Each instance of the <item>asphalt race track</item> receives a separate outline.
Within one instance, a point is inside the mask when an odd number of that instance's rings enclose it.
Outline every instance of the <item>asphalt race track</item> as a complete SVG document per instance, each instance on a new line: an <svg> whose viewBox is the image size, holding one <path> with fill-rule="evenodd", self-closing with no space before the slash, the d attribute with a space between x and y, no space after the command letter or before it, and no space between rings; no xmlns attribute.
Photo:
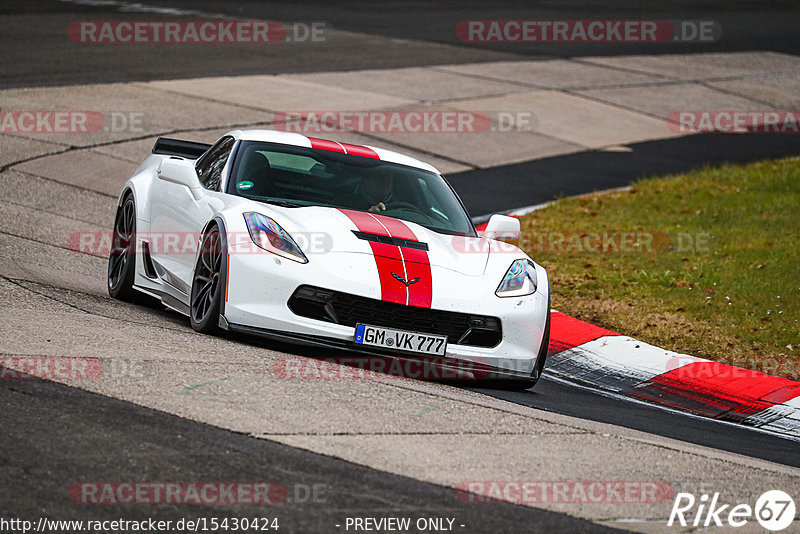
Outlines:
<svg viewBox="0 0 800 534"><path fill-rule="evenodd" d="M286 502L258 510L258 515L277 514L289 533L330 531L346 516L376 516L400 514L412 517L455 517L468 528L488 524L508 532L522 532L532 523L547 531L592 532L616 532L564 514L500 503L488 503L480 508L460 501L453 490L399 476L393 476L360 466L267 441L252 438L47 381L3 381L0 393L5 413L17 416L4 422L5 431L0 439L4 453L3 468L11 485L3 487L1 515L34 518L43 513L57 517L105 519L149 517L155 519L176 519L176 508L163 505L144 510L121 506L88 506L78 515L69 499L52 499L54 489L65 497L75 480L132 480L141 478L183 480L281 480L287 491ZM246 505L219 507L199 505L183 511L186 518L221 515L251 517L254 511Z"/></svg>
<svg viewBox="0 0 800 534"><path fill-rule="evenodd" d="M723 25L725 38L713 43L671 43L659 52L675 53L742 50L770 50L797 54L800 50L795 31L800 21L794 2L695 2L671 1L645 6L634 0L619 2L555 2L533 7L523 2L508 2L498 6L475 0L456 2L407 2L375 3L351 2L258 2L243 0L221 2L214 0L187 3L176 0L145 0L134 4L144 7L124 11L132 20L163 20L165 7L187 12L225 17L290 21L325 21L334 37L321 46L304 43L279 44L271 48L226 45L214 47L178 47L168 50L155 45L132 49L121 46L110 52L102 47L63 46L61 38L65 21L118 19L115 2L95 4L78 0L28 2L24 0L7 0L1 8L5 18L0 23L4 54L0 61L1 71L9 73L0 86L13 87L75 83L184 78L198 76L348 70L526 58L654 53L653 44L615 43L601 47L582 44L564 45L536 43L522 46L505 43L460 44L452 28L463 19L578 19L585 18L622 19L633 18L713 20Z"/></svg>
<svg viewBox="0 0 800 534"><path fill-rule="evenodd" d="M111 230L120 175L130 173L154 139L147 135L78 145L1 135L0 197L0 359L20 356L101 359L106 372L94 381L0 380L0 437L0 517L75 519L241 517L279 517L281 532L344 532L347 517L454 518L457 532L700 532L666 527L672 499L647 504L535 502L524 504L463 502L454 488L464 481L653 481L695 494L720 492L727 503L754 502L764 491L780 488L800 498L800 443L791 439L616 398L545 376L533 391L511 392L411 380L281 380L273 370L285 358L321 356L317 352L240 336L212 338L195 334L186 319L168 310L124 304L106 296L104 255L77 254L65 245L73 232ZM800 12L795 3L661 2L649 12L633 1L599 7L593 2L546 3L532 10L526 3L446 2L326 3L311 2L201 1L145 0L138 2L73 0L30 2L7 0L0 8L0 90L10 90L0 108L12 108L39 88L117 83L89 97L111 105L132 87L152 96L155 115L179 101L187 121L161 130L199 139L238 125L268 123L269 117L254 108L252 119L219 119L235 107L201 95L205 114L198 117L192 100L177 90L134 85L150 81L284 73L318 73L440 65L658 53L649 44L611 44L600 51L593 46L462 44L452 30L459 20L487 18L603 18L712 19L720 22L730 37L711 44L670 44L658 50L670 53L765 51L798 56ZM474 217L631 183L640 176L680 172L708 164L800 155L797 135L706 135L631 142L629 151L585 150L476 169L460 166L448 177ZM65 29L74 20L203 18L209 17L326 23L325 43L284 43L266 49L245 45L89 46L63 42ZM287 501L270 506L153 504L145 506L77 504L69 495L74 484L93 481L274 481L287 488ZM86 181L73 179L85 166ZM313 487L321 488L317 499L308 496Z"/></svg>

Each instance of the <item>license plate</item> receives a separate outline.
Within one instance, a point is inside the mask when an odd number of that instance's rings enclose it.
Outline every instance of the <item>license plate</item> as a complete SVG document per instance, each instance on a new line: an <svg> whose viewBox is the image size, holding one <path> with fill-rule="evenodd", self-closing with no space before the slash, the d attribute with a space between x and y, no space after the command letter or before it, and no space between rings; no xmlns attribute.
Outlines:
<svg viewBox="0 0 800 534"><path fill-rule="evenodd" d="M423 354L445 356L447 341L446 336L416 333L361 324L357 324L355 334L354 343Z"/></svg>

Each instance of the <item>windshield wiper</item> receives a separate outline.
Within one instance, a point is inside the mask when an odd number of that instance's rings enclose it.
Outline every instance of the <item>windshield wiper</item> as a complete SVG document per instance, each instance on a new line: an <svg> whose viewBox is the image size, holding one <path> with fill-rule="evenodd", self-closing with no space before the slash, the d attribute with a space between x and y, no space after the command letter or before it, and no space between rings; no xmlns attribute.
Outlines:
<svg viewBox="0 0 800 534"><path fill-rule="evenodd" d="M300 207L303 205L284 200L270 199L264 199L258 201L265 203L278 206L292 208L296 207Z"/></svg>

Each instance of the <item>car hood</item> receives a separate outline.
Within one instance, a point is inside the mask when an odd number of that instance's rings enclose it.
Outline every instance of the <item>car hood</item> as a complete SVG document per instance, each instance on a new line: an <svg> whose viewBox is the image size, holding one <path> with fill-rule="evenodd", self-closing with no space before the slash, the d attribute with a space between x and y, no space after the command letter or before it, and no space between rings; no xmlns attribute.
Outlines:
<svg viewBox="0 0 800 534"><path fill-rule="evenodd" d="M493 241L480 237L453 236L436 232L415 223L385 216L325 207L286 208L269 205L270 210L259 210L265 215L272 216L295 240L311 261L319 254L332 253L354 253L376 255L386 254L390 250L376 242L376 235L386 234L399 238L409 238L405 241L394 241L401 249L427 247L427 259L431 266L447 269L469 276L479 276L484 274ZM420 255L411 253L405 261L411 261ZM396 254L396 249L390 245L391 252Z"/></svg>

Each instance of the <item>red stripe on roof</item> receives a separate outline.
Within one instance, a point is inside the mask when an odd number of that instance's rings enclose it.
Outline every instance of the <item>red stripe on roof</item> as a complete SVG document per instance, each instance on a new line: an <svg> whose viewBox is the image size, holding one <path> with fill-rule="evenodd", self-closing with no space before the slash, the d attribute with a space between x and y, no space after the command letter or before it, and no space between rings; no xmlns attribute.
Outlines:
<svg viewBox="0 0 800 534"><path fill-rule="evenodd" d="M311 142L312 148L317 149L328 150L346 154L376 159L380 159L377 153L372 149L364 146L356 145L323 139L318 138L308 137L309 141Z"/></svg>
<svg viewBox="0 0 800 534"><path fill-rule="evenodd" d="M364 146L341 143L345 150L347 154L371 158L376 159L380 159L378 155L375 151L370 148Z"/></svg>
<svg viewBox="0 0 800 534"><path fill-rule="evenodd" d="M337 152L341 153L345 153L345 150L341 144L337 142L323 139L308 137L312 145L312 148L317 149L328 150Z"/></svg>

